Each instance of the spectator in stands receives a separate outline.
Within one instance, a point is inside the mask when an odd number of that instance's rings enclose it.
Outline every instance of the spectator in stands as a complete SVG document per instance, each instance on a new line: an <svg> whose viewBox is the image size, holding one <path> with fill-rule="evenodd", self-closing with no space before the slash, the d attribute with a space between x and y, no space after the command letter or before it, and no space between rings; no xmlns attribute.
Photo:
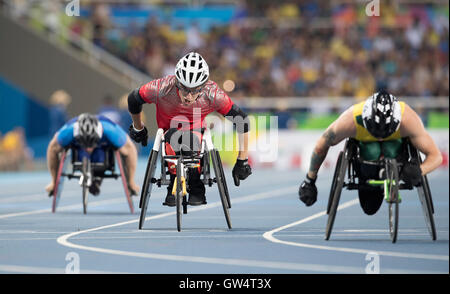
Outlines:
<svg viewBox="0 0 450 294"><path fill-rule="evenodd" d="M8 132L2 137L0 135L0 171L18 171L23 169L30 170L33 168L32 153L28 146L27 146L24 134L24 130L20 127L17 127L12 130Z"/></svg>
<svg viewBox="0 0 450 294"><path fill-rule="evenodd" d="M50 124L49 135L53 135L59 128L63 126L68 119L67 108L71 101L71 97L66 91L62 90L57 90L51 95L50 100L50 107L49 111L50 115Z"/></svg>
<svg viewBox="0 0 450 294"><path fill-rule="evenodd" d="M103 116L109 119L115 123L120 125L121 123L121 117L120 112L118 108L115 104L114 98L110 95L109 94L104 97L103 102L98 112L98 114Z"/></svg>

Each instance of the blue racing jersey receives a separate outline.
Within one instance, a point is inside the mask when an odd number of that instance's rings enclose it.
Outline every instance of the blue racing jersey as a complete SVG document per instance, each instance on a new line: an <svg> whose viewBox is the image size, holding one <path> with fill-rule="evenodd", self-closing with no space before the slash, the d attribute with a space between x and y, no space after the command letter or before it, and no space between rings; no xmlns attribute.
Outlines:
<svg viewBox="0 0 450 294"><path fill-rule="evenodd" d="M116 148L120 148L126 143L127 139L127 135L123 129L118 125L109 119L104 116L100 115L96 115L103 128L103 132L102 136L98 145L101 147L106 147L111 146ZM58 131L57 136L57 141L61 146L65 148L71 145L77 147L79 147L75 139L74 129L74 125L77 123L78 117L75 117L70 120Z"/></svg>

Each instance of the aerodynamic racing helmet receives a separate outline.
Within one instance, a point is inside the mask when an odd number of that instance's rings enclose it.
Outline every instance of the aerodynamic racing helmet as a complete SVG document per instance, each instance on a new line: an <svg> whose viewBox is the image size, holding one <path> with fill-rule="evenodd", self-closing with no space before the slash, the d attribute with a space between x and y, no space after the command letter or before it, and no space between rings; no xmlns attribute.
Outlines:
<svg viewBox="0 0 450 294"><path fill-rule="evenodd" d="M204 84L208 80L209 76L209 68L206 62L201 55L195 52L190 52L181 58L178 62L175 68L175 75L179 83L181 83L184 87L189 88L195 88Z"/></svg>
<svg viewBox="0 0 450 294"><path fill-rule="evenodd" d="M400 124L401 114L400 106L396 97L390 94L386 91L382 90L371 97L367 100L364 106L362 116L364 125L370 134L376 138L381 139L387 138L397 130Z"/></svg>
<svg viewBox="0 0 450 294"><path fill-rule="evenodd" d="M95 147L98 142L100 141L102 134L103 129L101 124L96 116L88 113L82 113L78 118L77 123L74 127L75 137L78 143L84 148Z"/></svg>

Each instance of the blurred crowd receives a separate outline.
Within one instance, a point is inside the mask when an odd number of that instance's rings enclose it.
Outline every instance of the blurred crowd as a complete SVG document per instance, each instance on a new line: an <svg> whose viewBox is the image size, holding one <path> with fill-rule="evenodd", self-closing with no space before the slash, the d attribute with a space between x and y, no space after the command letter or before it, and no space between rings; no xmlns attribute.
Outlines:
<svg viewBox="0 0 450 294"><path fill-rule="evenodd" d="M222 85L226 81L232 81L231 87L225 87L236 96L347 96L366 97L380 87L386 87L400 96L449 96L448 25L448 5L398 5L393 1L383 1L380 11L380 17L368 17L362 2L346 3L339 1L287 1L283 4L272 1L247 1L240 4L230 25L203 32L194 24L186 28L172 28L169 23L158 22L156 18L150 18L143 28L135 26L123 27L116 24L110 16L110 8L105 4L94 5L86 25L91 26L93 42L153 77L157 78L172 73L177 59L189 50L196 50L204 55L210 66L212 79ZM81 33L83 28L81 21L73 26L74 30Z"/></svg>
<svg viewBox="0 0 450 294"><path fill-rule="evenodd" d="M133 22L124 26L111 16L112 5L98 1L81 1L81 5L89 11L87 15L66 20L71 32L91 39L94 43L154 78L172 74L177 59L187 52L193 50L200 52L209 64L212 78L236 97L245 96L273 97L280 96L339 96L366 97L382 86L401 96L449 96L448 21L448 2L442 1L410 1L380 1L379 16L367 17L366 6L369 1L326 1L292 0L279 2L265 0L253 1L234 1L235 13L229 25L212 27L208 30L201 30L195 22L186 27L175 27L168 21L161 21L150 16L145 25L140 26ZM50 30L58 30L58 25L52 14L45 13L45 20ZM51 6L52 1L45 1L47 11L56 11L57 3ZM127 6L127 0L115 5ZM20 3L28 1L14 0Z"/></svg>

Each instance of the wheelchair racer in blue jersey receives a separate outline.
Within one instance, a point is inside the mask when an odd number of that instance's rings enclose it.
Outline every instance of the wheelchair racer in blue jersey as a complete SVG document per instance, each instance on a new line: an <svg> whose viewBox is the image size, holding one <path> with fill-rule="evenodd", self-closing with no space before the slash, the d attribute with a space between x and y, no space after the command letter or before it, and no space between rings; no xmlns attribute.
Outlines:
<svg viewBox="0 0 450 294"><path fill-rule="evenodd" d="M89 157L92 162L105 162L105 148L110 148L117 149L121 155L125 158L124 164L128 171L128 183L130 191L132 195L137 195L139 188L134 179L137 161L137 151L135 146L122 128L104 116L84 113L70 120L62 127L58 130L50 142L47 149L47 165L52 179L51 183L46 186L46 190L50 196L54 188L59 162L58 154L65 149L73 147L77 150L77 156L76 161L82 161L83 157ZM99 195L101 180L95 180L92 184L89 190L93 195Z"/></svg>

